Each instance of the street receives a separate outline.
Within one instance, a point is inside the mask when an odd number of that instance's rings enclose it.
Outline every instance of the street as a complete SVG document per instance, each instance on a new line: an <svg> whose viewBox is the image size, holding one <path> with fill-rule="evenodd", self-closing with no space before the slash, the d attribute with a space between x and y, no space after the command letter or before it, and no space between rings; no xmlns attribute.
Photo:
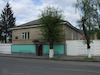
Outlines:
<svg viewBox="0 0 100 75"><path fill-rule="evenodd" d="M98 62L83 62L67 61L63 61L49 60L33 59L29 59L17 58L1 57L0 58L0 75L100 75L100 63Z"/></svg>

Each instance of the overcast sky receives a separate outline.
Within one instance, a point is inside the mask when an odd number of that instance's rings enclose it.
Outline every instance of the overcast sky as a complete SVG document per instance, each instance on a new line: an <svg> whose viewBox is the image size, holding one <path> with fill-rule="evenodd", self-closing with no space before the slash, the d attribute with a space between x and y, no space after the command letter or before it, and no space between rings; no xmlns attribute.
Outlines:
<svg viewBox="0 0 100 75"><path fill-rule="evenodd" d="M0 0L0 15L1 13L1 12L5 6L7 2L9 2L11 7L12 7L13 13L14 11L14 15L16 18L16 25L18 25L31 21L39 18L39 13L40 15L41 11L39 11L44 9L44 7L48 6L52 6L61 8L63 11L64 19L68 21L73 25L76 26L77 25L76 22L80 17L78 13L75 12L75 7L73 7L73 3L77 2L75 1L77 0Z"/></svg>

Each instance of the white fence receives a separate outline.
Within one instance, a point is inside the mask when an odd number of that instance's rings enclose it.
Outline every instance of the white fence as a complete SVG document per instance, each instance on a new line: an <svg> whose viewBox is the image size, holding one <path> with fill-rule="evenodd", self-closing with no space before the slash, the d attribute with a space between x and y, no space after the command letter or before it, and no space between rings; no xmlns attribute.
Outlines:
<svg viewBox="0 0 100 75"><path fill-rule="evenodd" d="M5 54L11 54L11 44L1 44L0 42L0 53Z"/></svg>
<svg viewBox="0 0 100 75"><path fill-rule="evenodd" d="M69 41L70 40L66 41L67 47L67 55L72 56L86 56L87 54L87 45L86 45L84 40L71 40ZM93 40L93 43L91 43L91 49L90 49L92 56L100 56L100 40Z"/></svg>

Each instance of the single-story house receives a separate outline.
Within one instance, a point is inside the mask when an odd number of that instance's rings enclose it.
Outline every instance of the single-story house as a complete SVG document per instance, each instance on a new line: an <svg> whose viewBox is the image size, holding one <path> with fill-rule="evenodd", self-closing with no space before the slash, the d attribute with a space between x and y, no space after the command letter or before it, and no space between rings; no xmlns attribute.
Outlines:
<svg viewBox="0 0 100 75"><path fill-rule="evenodd" d="M40 36L41 32L39 28L40 23L39 25L39 20L40 19L36 20L20 25L10 29L12 29L12 54L30 54L39 56L46 55L49 53L49 49L50 49L49 43L44 42L42 35L41 34ZM79 40L83 39L83 34L80 30L73 26L67 21L66 20L63 24L63 30L65 30L61 33L65 35L64 40L63 38L62 42L58 43L54 43L54 52L56 56L56 54L59 55L66 55L67 49L66 50L67 45L66 47L66 42L64 41L69 40Z"/></svg>

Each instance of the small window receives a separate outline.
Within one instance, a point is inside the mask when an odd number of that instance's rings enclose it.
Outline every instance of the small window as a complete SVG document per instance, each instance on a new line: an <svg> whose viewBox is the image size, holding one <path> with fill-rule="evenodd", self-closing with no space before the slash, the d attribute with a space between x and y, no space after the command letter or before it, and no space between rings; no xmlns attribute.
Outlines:
<svg viewBox="0 0 100 75"><path fill-rule="evenodd" d="M21 36L23 40L24 39L29 39L29 32L23 32Z"/></svg>

